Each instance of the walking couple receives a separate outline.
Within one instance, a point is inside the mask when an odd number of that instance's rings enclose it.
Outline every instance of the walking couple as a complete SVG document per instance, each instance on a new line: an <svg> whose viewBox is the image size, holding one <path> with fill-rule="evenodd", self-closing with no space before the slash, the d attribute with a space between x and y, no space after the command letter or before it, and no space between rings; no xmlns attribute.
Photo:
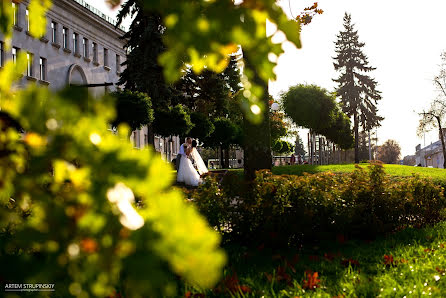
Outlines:
<svg viewBox="0 0 446 298"><path fill-rule="evenodd" d="M176 160L177 178L177 182L185 183L186 185L193 186L198 186L201 182L201 175L208 172L208 170L196 148L197 146L197 141L187 136L185 143L181 145L179 153ZM192 162L194 161L196 168L195 168Z"/></svg>

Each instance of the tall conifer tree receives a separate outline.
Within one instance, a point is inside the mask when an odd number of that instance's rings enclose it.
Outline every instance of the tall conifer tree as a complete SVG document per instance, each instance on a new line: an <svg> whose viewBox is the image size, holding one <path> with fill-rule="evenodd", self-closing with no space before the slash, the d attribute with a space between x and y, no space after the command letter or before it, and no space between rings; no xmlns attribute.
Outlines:
<svg viewBox="0 0 446 298"><path fill-rule="evenodd" d="M381 92L377 90L377 80L366 74L376 69L369 65L368 57L364 54L363 49L365 43L359 41L358 31L354 29L354 25L351 22L351 14L344 13L344 30L337 35L337 40L335 43L335 49L336 55L334 65L335 70L340 72L340 76L333 80L338 83L337 94L341 101L343 110L348 116L353 118L355 142L355 162L359 163L359 127L361 126L364 131L369 131L375 127L380 126L380 123L384 118L377 115L377 109L376 105L381 98Z"/></svg>
<svg viewBox="0 0 446 298"><path fill-rule="evenodd" d="M174 89L165 82L163 74L163 68L159 65L158 60L160 54L167 50L162 40L165 28L162 22L162 17L159 13L152 11L145 11L143 1L139 0L129 0L123 4L118 15L118 25L122 22L125 17L130 16L133 20L129 31L125 33L123 37L126 41L125 48L128 52L126 60L123 64L126 67L122 73L119 82L127 90L144 92L150 96L156 121L149 126L149 143L154 144L154 134L157 133L167 134L166 127L156 127L157 125L170 123L168 120L172 115L173 110L168 108L175 105L177 94ZM183 119L182 129L176 129L172 127L170 134L177 134L185 133L188 129L190 122L182 113L175 116Z"/></svg>

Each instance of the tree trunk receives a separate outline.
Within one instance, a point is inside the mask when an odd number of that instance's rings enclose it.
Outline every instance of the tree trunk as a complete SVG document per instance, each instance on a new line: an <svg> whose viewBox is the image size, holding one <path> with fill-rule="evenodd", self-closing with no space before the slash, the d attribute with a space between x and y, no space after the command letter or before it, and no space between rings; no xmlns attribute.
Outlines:
<svg viewBox="0 0 446 298"><path fill-rule="evenodd" d="M155 147L154 140L155 142L155 136L153 126L154 125L150 124L148 126L148 143L154 147Z"/></svg>
<svg viewBox="0 0 446 298"><path fill-rule="evenodd" d="M311 162L311 145L310 136L310 132L308 132L307 137L308 141L308 145L307 149L308 149L309 160L308 160L310 164Z"/></svg>
<svg viewBox="0 0 446 298"><path fill-rule="evenodd" d="M311 132L310 136L311 146L311 164L313 165L315 162L314 145L314 136L312 132Z"/></svg>
<svg viewBox="0 0 446 298"><path fill-rule="evenodd" d="M441 123L441 119L439 117L435 117L438 123L439 130L440 136L442 147L443 157L444 159L443 164L443 168L446 169L446 151L444 137L442 128Z"/></svg>
<svg viewBox="0 0 446 298"><path fill-rule="evenodd" d="M253 82L262 87L264 94L260 100L262 101L264 106L263 115L263 119L260 123L256 124L253 123L244 117L243 121L245 138L244 139L244 170L245 178L249 181L254 180L256 170L267 169L271 170L272 166L271 143L269 109L269 104L268 85L261 79L257 73L254 73ZM244 55L245 64L250 64L249 57Z"/></svg>
<svg viewBox="0 0 446 298"><path fill-rule="evenodd" d="M368 147L369 151L369 160L372 160L371 145L371 140L370 129L368 132L368 143L369 149Z"/></svg>
<svg viewBox="0 0 446 298"><path fill-rule="evenodd" d="M336 161L336 146L333 142L332 147L332 160L333 164L334 164L338 163Z"/></svg>
<svg viewBox="0 0 446 298"><path fill-rule="evenodd" d="M230 166L230 151L229 147L228 147L224 149L224 160L225 164L224 166L225 168L229 168Z"/></svg>
<svg viewBox="0 0 446 298"><path fill-rule="evenodd" d="M318 140L318 144L320 146L318 146L319 153L318 162L319 160L318 164L321 165L323 164L323 156L322 145L323 147L322 137L319 137Z"/></svg>
<svg viewBox="0 0 446 298"><path fill-rule="evenodd" d="M220 153L219 151L220 155L219 156L220 161L219 159L220 166L221 168L225 168L224 157L223 147L221 145L219 148Z"/></svg>
<svg viewBox="0 0 446 298"><path fill-rule="evenodd" d="M359 163L359 123L358 123L359 121L357 113L355 111L354 116L354 129L355 147L355 163Z"/></svg>

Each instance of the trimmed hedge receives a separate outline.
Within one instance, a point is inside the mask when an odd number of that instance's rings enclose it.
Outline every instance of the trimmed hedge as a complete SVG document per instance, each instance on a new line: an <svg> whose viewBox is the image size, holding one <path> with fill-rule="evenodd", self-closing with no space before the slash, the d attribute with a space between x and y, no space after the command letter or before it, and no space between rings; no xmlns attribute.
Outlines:
<svg viewBox="0 0 446 298"><path fill-rule="evenodd" d="M267 243L273 245L293 245L308 241L352 238L369 239L410 226L419 227L445 220L446 214L446 201L443 188L438 182L417 176L398 178L385 174L381 163L374 163L369 166L370 171L366 171L358 166L353 173L335 174L328 172L317 174L306 174L302 176L274 175L267 171L259 171L254 182L248 185L236 175L229 172L220 183L215 177L206 177L204 183L197 189L189 193L189 197L195 202L202 214L206 216L210 224L222 233L226 240L235 240L242 243Z"/></svg>

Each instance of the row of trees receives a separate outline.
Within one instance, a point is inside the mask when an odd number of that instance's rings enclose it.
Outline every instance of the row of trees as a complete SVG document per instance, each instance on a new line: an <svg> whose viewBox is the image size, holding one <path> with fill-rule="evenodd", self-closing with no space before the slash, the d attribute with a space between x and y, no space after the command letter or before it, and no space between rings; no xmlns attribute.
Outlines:
<svg viewBox="0 0 446 298"><path fill-rule="evenodd" d="M313 158L316 135L321 135L341 149L355 148L355 162L358 163L364 156L362 148L371 148L371 130L379 126L384 117L378 115L377 103L381 98L381 93L377 89L377 81L367 74L376 69L369 65L368 59L363 51L364 43L359 41L358 33L351 21L351 16L346 13L344 17L344 30L338 34L335 46L334 68L340 73L338 78L334 79L337 84L336 92L332 93L315 85L306 85L300 84L292 87L281 95L285 112L293 121L296 125L310 129L311 136L309 141L311 161ZM350 118L353 123L353 136L352 132ZM368 145L365 143L368 134Z"/></svg>
<svg viewBox="0 0 446 298"><path fill-rule="evenodd" d="M437 93L437 97L430 103L429 107L425 109L419 113L420 119L417 133L420 137L426 132L427 132L437 128L441 142L443 155L443 168L446 168L446 149L444 129L446 126L445 122L446 118L446 52L443 52L441 56L441 63L440 70L438 75L434 77L434 84L436 88Z"/></svg>
<svg viewBox="0 0 446 298"><path fill-rule="evenodd" d="M189 135L203 141L205 146L219 148L221 153L220 158L222 166L229 166L229 148L233 145L244 145L246 159L249 165L249 155L257 155L256 159L263 160L263 165L258 164L259 168L268 167L263 157L268 161L268 144L272 146L287 133L282 114L263 109L264 120L261 125L266 125L267 129L262 128L243 115L238 107L243 106L243 97L239 92L242 88L240 71L238 66L240 57L232 55L226 68L220 74L206 68L197 74L192 67L185 66L182 77L174 84L166 82L163 75L164 70L159 61L159 57L167 51L163 38L167 29L159 12L152 12L143 9L143 3L136 1L128 1L123 6L118 17L120 21L127 16L135 16L129 31L124 37L128 40L126 47L131 50L125 63L127 67L122 74L120 82L127 90L144 92L151 98L153 113L141 123L149 125L149 142L153 143L155 133L165 137L172 135ZM336 94L340 100L340 104L336 103L334 95L316 86L308 86L308 90L299 85L290 89L282 98L287 115L298 125L311 129L312 134L321 134L342 149L351 148L354 140L355 154L355 162L359 162L360 154L360 128L369 134L369 148L370 146L370 131L379 125L383 118L377 115L376 103L382 97L376 88L377 82L365 73L376 69L369 66L367 57L362 50L364 43L359 42L358 34L351 22L351 16L347 14L344 17L344 30L339 33L336 45L335 69L341 72L340 76L334 81L338 83ZM254 73L251 80L259 86L264 84L262 79ZM349 116L352 120L354 139L351 139ZM245 53L242 61L246 67L250 60ZM288 98L301 98L293 102ZM255 150L250 152L250 146Z"/></svg>
<svg viewBox="0 0 446 298"><path fill-rule="evenodd" d="M267 36L265 31L267 19L277 25L277 32L281 31L289 41L300 47L300 26L310 23L314 16L323 13L316 4L307 8L293 20L288 19L274 1L257 2L253 3L246 1L236 5L231 1L218 1L178 2L176 6L167 3L156 4L149 1L137 0L130 0L124 3L118 15L118 25L127 15L133 18L129 31L123 36L127 41L126 47L129 52L120 82L127 90L144 92L151 98L154 120L149 125L149 142L154 143L154 135L189 135L199 138L208 146L219 146L227 155L228 147L232 144L243 143L244 152L245 176L252 179L255 169L271 168L271 145L274 140L270 134L270 113L268 109L267 83L269 79L276 79L273 69L277 62L264 60L271 52L277 56L283 53L283 49L271 41L272 36ZM243 72L241 76L237 66L237 58L228 59L229 54L240 53ZM218 131L219 126L223 128L221 135ZM238 92L242 85L244 92ZM176 119L174 124L169 119ZM194 29L188 30L191 25Z"/></svg>

